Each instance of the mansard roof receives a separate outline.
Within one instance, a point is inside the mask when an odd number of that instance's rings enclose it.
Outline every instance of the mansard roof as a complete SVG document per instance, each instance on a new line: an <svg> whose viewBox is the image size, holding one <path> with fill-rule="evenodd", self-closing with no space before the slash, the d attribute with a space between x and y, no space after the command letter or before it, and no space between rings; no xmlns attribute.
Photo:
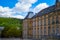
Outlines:
<svg viewBox="0 0 60 40"><path fill-rule="evenodd" d="M51 12L55 11L55 5L52 6L47 8L46 8L42 10L32 17L33 18L35 18L41 16L45 14L47 14Z"/></svg>

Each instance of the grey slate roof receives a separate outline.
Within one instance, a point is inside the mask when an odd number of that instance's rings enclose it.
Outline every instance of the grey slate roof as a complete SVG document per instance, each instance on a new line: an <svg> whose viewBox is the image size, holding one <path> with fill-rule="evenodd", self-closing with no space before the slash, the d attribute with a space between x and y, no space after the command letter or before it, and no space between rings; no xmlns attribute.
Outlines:
<svg viewBox="0 0 60 40"><path fill-rule="evenodd" d="M37 16L41 16L48 13L55 11L55 6L56 5L52 6L42 10L42 11L39 12Z"/></svg>
<svg viewBox="0 0 60 40"><path fill-rule="evenodd" d="M33 18L34 18L38 16L43 16L41 15L47 14L51 12L55 11L55 5L52 6L47 8L46 8L42 10L32 17Z"/></svg>
<svg viewBox="0 0 60 40"><path fill-rule="evenodd" d="M30 18L32 18L34 16L33 12L28 12L27 17L26 15L25 19Z"/></svg>

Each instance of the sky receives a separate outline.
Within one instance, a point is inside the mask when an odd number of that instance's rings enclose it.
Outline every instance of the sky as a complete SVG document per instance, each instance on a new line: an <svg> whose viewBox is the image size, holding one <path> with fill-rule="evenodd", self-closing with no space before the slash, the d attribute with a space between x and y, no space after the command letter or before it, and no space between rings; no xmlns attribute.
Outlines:
<svg viewBox="0 0 60 40"><path fill-rule="evenodd" d="M53 0L0 0L0 17L10 17L15 18L24 19L26 15L27 15L29 11L31 11L35 13L37 13L42 10L48 7L55 5L56 0L51 1Z"/></svg>

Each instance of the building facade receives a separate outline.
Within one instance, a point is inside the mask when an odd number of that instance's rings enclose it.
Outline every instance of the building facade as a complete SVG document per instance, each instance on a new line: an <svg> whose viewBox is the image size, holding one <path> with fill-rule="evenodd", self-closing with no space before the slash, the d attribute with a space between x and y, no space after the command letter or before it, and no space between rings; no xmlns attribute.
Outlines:
<svg viewBox="0 0 60 40"><path fill-rule="evenodd" d="M60 0L56 0L56 4L50 7L46 8L42 10L38 13L35 15L33 15L33 12L29 12L25 19L23 21L23 38L31 38L36 39L34 38L38 39L51 37L55 36L53 37L57 36L56 37L60 36Z"/></svg>

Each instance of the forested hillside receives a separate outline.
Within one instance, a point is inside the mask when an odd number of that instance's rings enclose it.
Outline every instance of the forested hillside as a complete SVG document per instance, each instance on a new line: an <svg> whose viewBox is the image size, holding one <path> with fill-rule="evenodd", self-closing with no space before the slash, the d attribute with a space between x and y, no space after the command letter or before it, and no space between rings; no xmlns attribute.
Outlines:
<svg viewBox="0 0 60 40"><path fill-rule="evenodd" d="M11 18L4 18L0 17L0 26L5 28L3 29L5 30L3 30L1 35L3 36L1 37L21 37L22 35L22 20L21 19Z"/></svg>

